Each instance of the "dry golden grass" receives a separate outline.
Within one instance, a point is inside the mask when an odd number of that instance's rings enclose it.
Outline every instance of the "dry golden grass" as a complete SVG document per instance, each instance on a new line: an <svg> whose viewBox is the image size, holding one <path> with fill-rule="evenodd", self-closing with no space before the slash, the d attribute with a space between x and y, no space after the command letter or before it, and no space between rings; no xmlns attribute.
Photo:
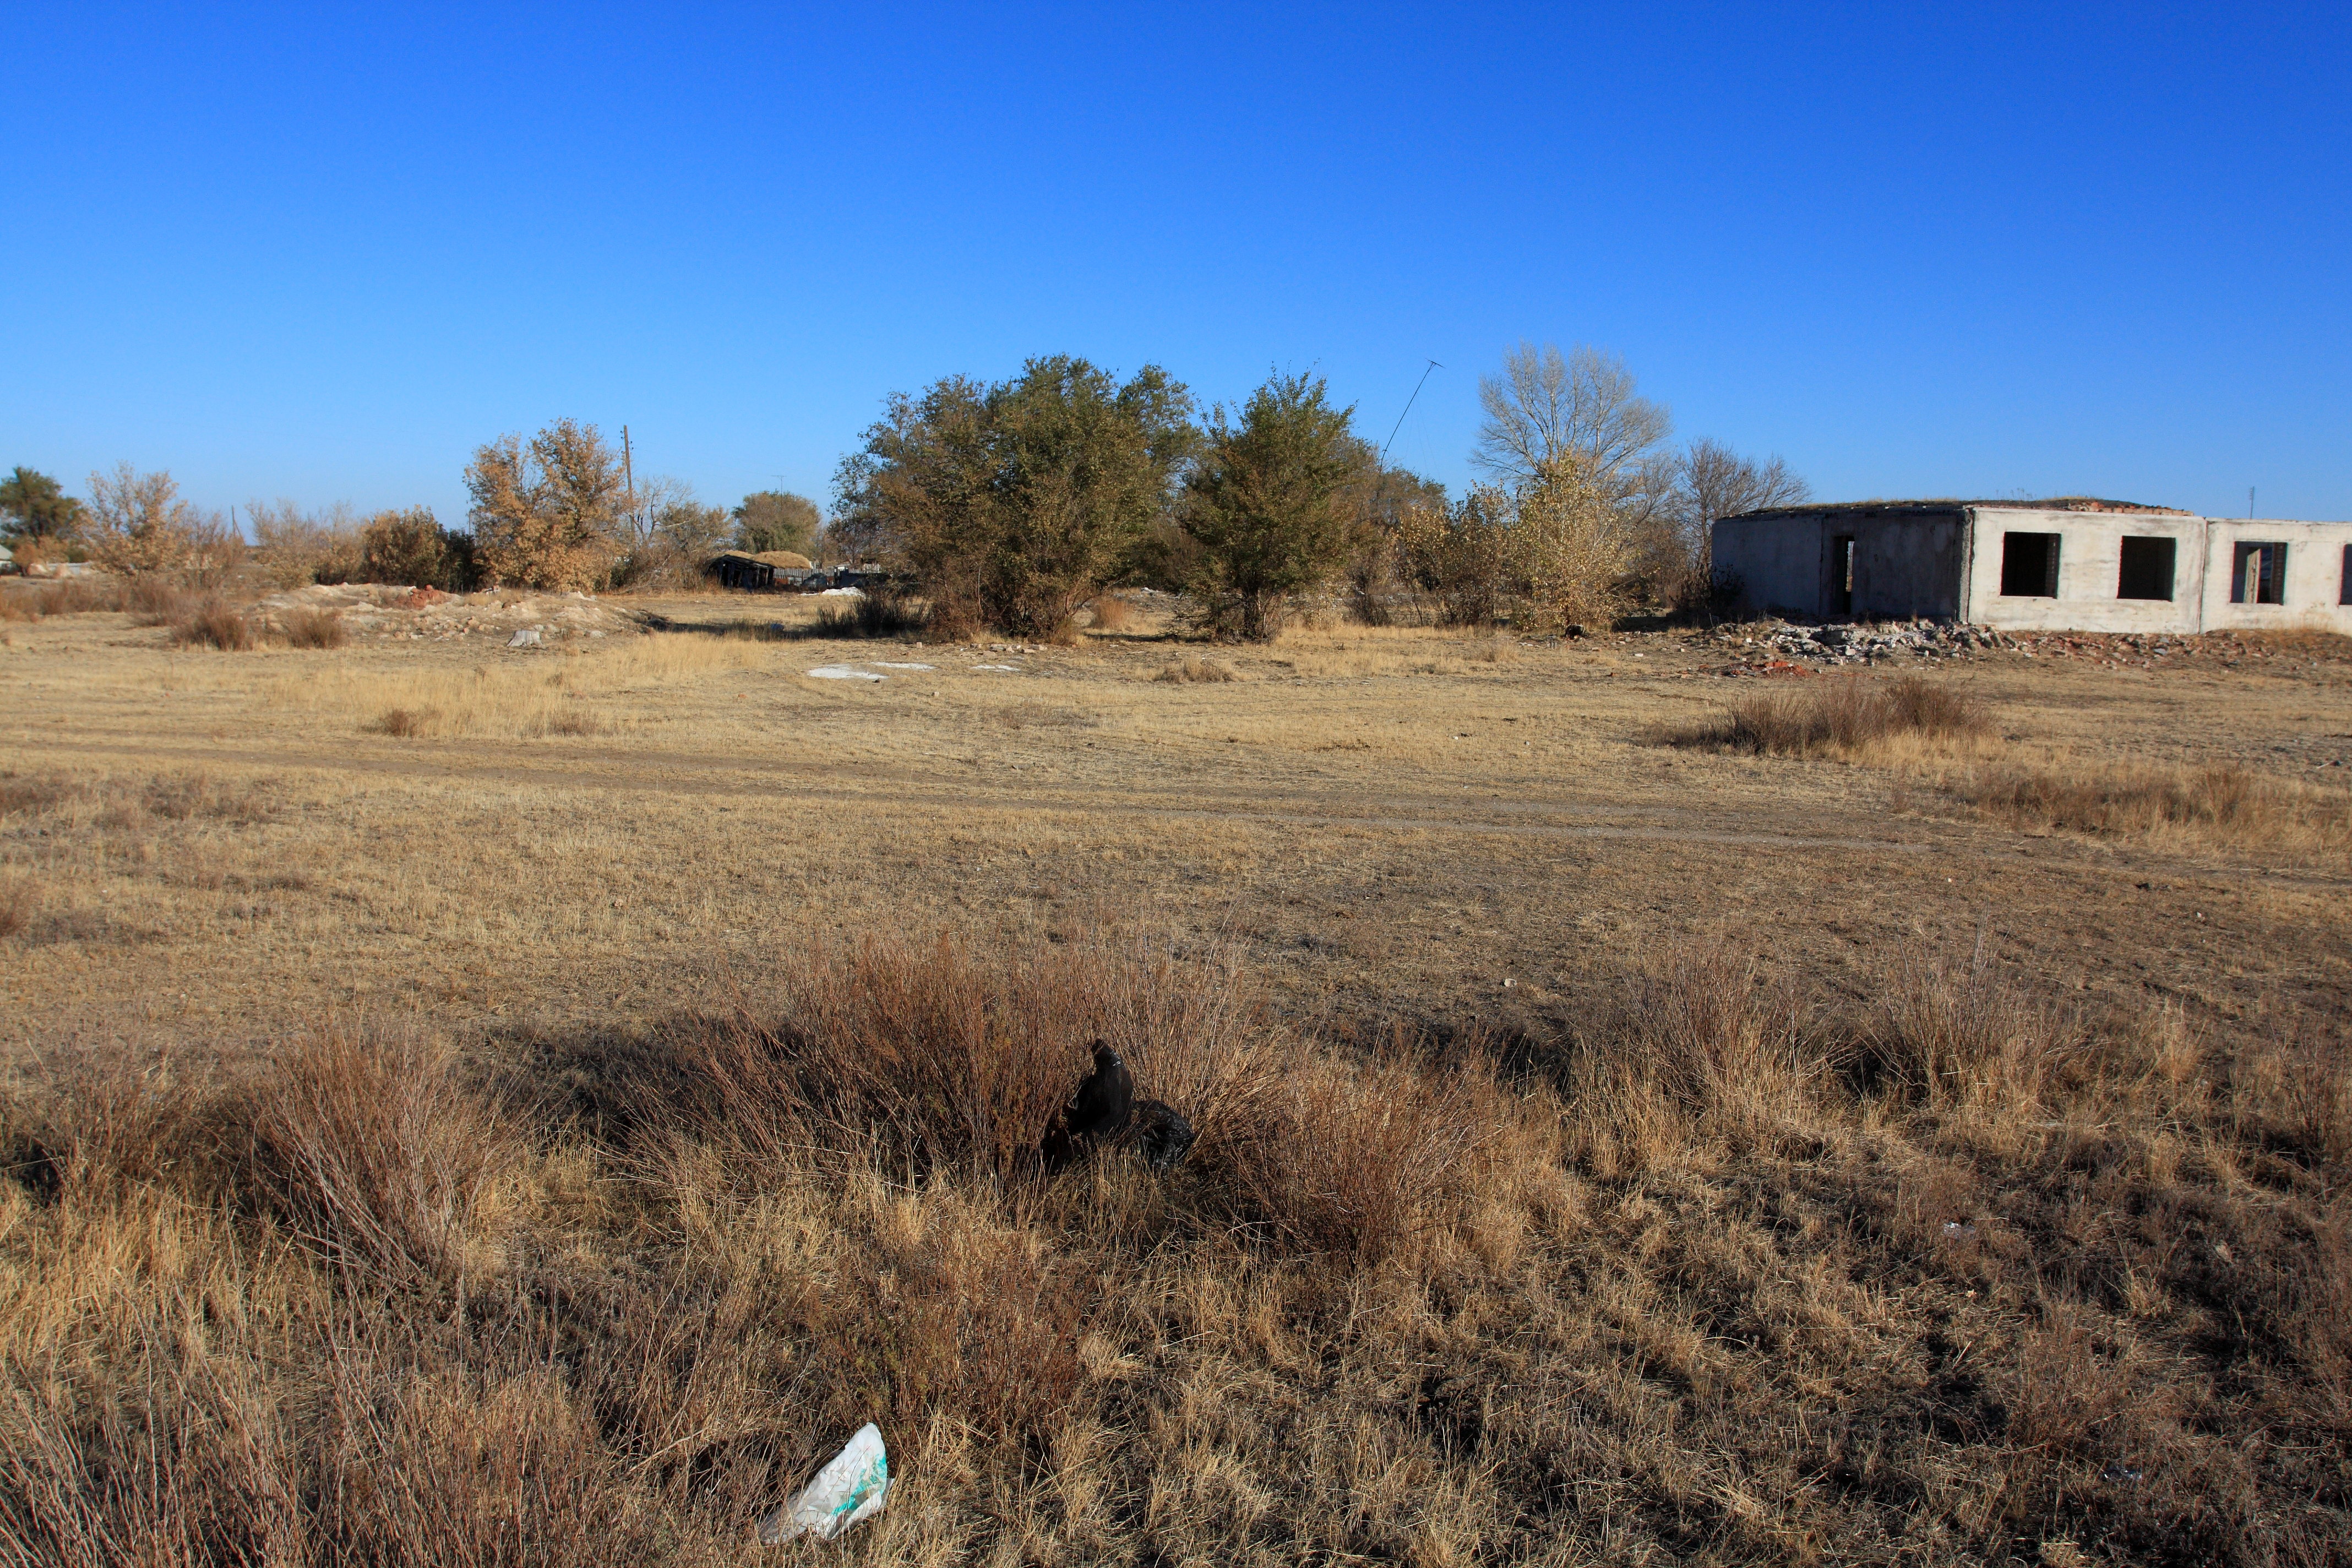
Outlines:
<svg viewBox="0 0 2352 1568"><path fill-rule="evenodd" d="M184 646L202 646L223 651L247 651L257 646L259 638L251 622L240 612L218 598L209 596L187 600L185 604L164 612L173 642Z"/></svg>
<svg viewBox="0 0 2352 1568"><path fill-rule="evenodd" d="M330 650L345 647L350 641L350 633L337 612L299 608L286 612L283 620L284 640L291 647Z"/></svg>
<svg viewBox="0 0 2352 1568"><path fill-rule="evenodd" d="M1153 679L1160 682L1181 684L1218 684L1234 682L1239 677L1230 665L1197 656L1187 656L1163 667Z"/></svg>
<svg viewBox="0 0 2352 1568"><path fill-rule="evenodd" d="M1890 677L1834 676L1804 681L1791 688L1756 691L1734 702L1719 720L1675 732L1674 743L1772 755L1884 759L1895 754L1916 754L1923 745L1945 749L1985 742L1993 735L1990 717L1980 701L1948 685L1915 675Z"/></svg>
<svg viewBox="0 0 2352 1568"><path fill-rule="evenodd" d="M11 1078L1 1101L0 1537L27 1559L313 1561L766 1561L748 1525L867 1417L883 1423L903 1490L830 1556L908 1562L2327 1561L2345 1537L2347 1032L2352 947L2335 863L2178 827L2024 837L2004 816L1939 809L1981 766L2077 773L2076 762L2337 777L2352 692L2333 665L2127 672L1994 657L1936 668L2013 737L1984 763L1942 742L1823 760L1655 745L1732 689L1681 638L1609 636L1479 661L1477 641L1427 632L1297 629L1271 647L1215 650L1244 679L1212 689L1150 678L1187 646L1144 604L1131 631L1052 653L721 634L741 598L646 604L684 630L520 650L362 637L337 652L182 652L119 612L21 622L1 653L0 876L26 913L0 951ZM1049 1176L1029 1159L1031 1121L1073 1082L1097 1032L1202 1129L1193 1158L1164 1179L1116 1157ZM370 729L391 707L439 713L405 741ZM888 674L878 683L804 679L828 661Z"/></svg>
<svg viewBox="0 0 2352 1568"><path fill-rule="evenodd" d="M15 1181L0 1183L0 1547L28 1562L239 1561L752 1562L751 1522L863 1420L879 1420L894 1449L891 1507L832 1552L853 1562L1709 1559L1980 1562L2074 1542L2113 1554L2330 1561L2352 1356L2340 1189L2345 1065L2284 1037L2221 1057L2164 1013L2085 1018L1987 964L1913 955L1877 1015L1707 949L1667 949L1623 979L1611 1016L1553 1047L1391 1036L1361 1047L1285 1029L1232 967L1071 943L993 952L893 938L789 958L779 988L643 1035L543 1039L525 1079L462 1073L447 1044L406 1032L325 1034L244 1075L203 1080L97 1058L59 1064L5 1103ZM1164 1178L1116 1152L1055 1177L1032 1151L1100 1031L1203 1130L1194 1158ZM2020 1055L2053 1028L2068 1046L2053 1061Z"/></svg>
<svg viewBox="0 0 2352 1568"><path fill-rule="evenodd" d="M1091 605L1091 629L1104 633L1120 633L1135 629L1140 618L1133 605L1128 600L1115 594L1106 593L1097 596Z"/></svg>
<svg viewBox="0 0 2352 1568"><path fill-rule="evenodd" d="M2166 768L2070 759L2063 763L1986 768L1955 786L1962 798L1990 815L2021 826L2099 835L2138 835L2225 846L2270 858L2303 856L2341 863L2352 849L2352 791L2284 779L2239 766Z"/></svg>

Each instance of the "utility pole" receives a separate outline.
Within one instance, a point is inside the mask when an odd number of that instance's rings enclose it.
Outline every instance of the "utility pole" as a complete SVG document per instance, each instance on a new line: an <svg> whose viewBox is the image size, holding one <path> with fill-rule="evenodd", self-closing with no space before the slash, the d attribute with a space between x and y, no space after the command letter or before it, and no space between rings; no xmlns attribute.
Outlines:
<svg viewBox="0 0 2352 1568"><path fill-rule="evenodd" d="M2252 520L2254 516L2256 488L2250 486L2249 489L2248 516L2249 521Z"/></svg>

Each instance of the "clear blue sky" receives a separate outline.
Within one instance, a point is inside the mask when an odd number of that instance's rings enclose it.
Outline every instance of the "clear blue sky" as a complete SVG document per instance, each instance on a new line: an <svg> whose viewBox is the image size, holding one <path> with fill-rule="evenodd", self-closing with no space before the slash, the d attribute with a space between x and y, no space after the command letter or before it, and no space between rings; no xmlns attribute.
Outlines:
<svg viewBox="0 0 2352 1568"><path fill-rule="evenodd" d="M1477 422L1475 382L1521 336L1614 349L1690 434L1784 455L1826 497L2083 491L2241 513L2253 484L2264 516L2352 518L2352 23L2344 5L1363 8L1018 6L762 8L109 6L12 5L0 136L11 220L0 263L10 371L0 389L0 456L69 479L119 459L173 470L195 500L430 505L457 521L471 447L567 415L633 431L642 472L673 472L719 501L772 485L817 495L886 393L957 372L1000 378L1032 353L1070 351L1124 370L1158 361L1209 398L1236 398L1272 367L1320 369L1376 440L1389 432L1427 358L1441 360L1391 456L1459 488Z"/></svg>

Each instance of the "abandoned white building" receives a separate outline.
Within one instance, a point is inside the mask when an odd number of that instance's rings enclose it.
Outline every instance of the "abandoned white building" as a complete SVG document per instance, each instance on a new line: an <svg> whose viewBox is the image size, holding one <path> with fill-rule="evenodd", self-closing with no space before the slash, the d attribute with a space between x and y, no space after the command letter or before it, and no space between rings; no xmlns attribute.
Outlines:
<svg viewBox="0 0 2352 1568"><path fill-rule="evenodd" d="M1770 510L1722 520L1713 524L1714 567L1748 609L1822 620L1946 619L2007 628L2110 632L2189 633L2227 628L2310 627L2352 632L2352 524L2204 518L2173 509L2072 498L2040 501L1879 501Z"/></svg>

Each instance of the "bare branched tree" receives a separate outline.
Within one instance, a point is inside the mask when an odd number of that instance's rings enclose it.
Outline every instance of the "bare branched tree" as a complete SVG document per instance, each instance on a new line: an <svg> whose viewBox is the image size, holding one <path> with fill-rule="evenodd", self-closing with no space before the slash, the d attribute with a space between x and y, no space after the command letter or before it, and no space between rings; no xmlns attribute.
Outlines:
<svg viewBox="0 0 2352 1568"><path fill-rule="evenodd" d="M1779 456L1761 460L1740 456L1725 444L1706 437L1694 441L1677 463L1669 510L1701 582L1708 577L1711 566L1711 527L1716 521L1750 511L1800 504L1811 498L1811 485L1791 471Z"/></svg>
<svg viewBox="0 0 2352 1568"><path fill-rule="evenodd" d="M1694 441L1679 463L1675 506L1678 520L1702 529L1717 520L1751 511L1800 504L1811 498L1811 485L1790 470L1784 459L1777 456L1762 460L1742 457L1722 443L1708 437Z"/></svg>
<svg viewBox="0 0 2352 1568"><path fill-rule="evenodd" d="M129 575L173 574L198 583L224 573L244 558L243 542L220 518L203 512L181 498L176 482L164 470L142 475L127 462L119 464L113 473L90 475L90 495L79 532L92 560L109 571Z"/></svg>
<svg viewBox="0 0 2352 1568"><path fill-rule="evenodd" d="M1582 344L1564 355L1555 344L1523 342L1506 354L1502 374L1481 377L1478 393L1485 416L1473 461L1510 488L1528 483L1546 464L1572 462L1587 481L1614 500L1649 489L1659 450L1673 430L1668 409L1638 395L1634 378L1619 356Z"/></svg>

